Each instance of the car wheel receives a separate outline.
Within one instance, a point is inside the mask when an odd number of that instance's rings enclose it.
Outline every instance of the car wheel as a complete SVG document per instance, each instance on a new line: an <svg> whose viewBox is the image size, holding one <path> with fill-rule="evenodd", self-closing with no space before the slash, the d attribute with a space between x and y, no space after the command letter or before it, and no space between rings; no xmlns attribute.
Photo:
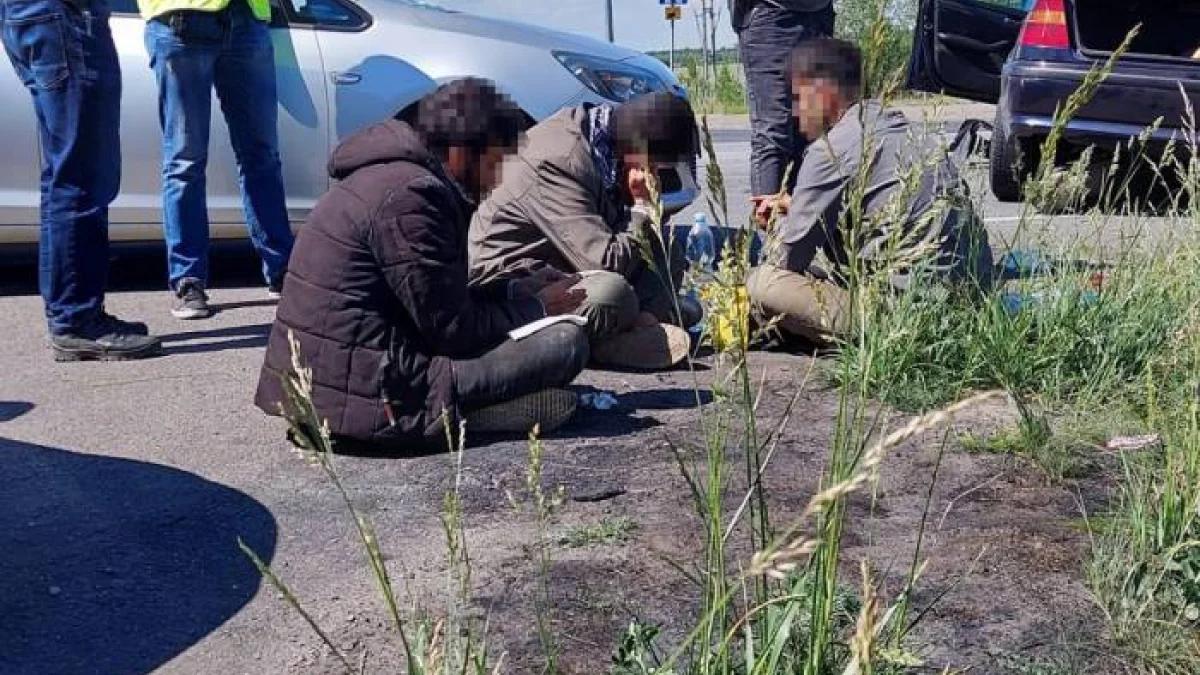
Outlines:
<svg viewBox="0 0 1200 675"><path fill-rule="evenodd" d="M1003 202L1021 202L1023 186L1031 174L1031 158L1022 152L1024 144L1018 140L1010 138L1001 120L997 118L993 128L989 162L991 188L997 199Z"/></svg>

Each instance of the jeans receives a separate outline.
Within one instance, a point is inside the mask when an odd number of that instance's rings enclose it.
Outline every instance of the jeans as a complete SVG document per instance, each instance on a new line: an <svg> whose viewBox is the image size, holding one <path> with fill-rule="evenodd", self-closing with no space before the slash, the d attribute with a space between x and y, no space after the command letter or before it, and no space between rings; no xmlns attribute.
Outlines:
<svg viewBox="0 0 1200 675"><path fill-rule="evenodd" d="M106 0L85 0L86 12L62 0L0 0L0 23L5 48L17 74L31 94L38 122L42 161L41 179L39 283L51 335L77 334L101 315L109 270L108 207L118 192L120 180L119 128L121 81L118 59L108 24L109 10Z"/></svg>
<svg viewBox="0 0 1200 675"><path fill-rule="evenodd" d="M792 90L788 67L792 49L803 39L833 35L834 11L832 6L811 13L785 9L761 2L749 11L744 26L738 33L739 52L745 70L751 122L751 191L754 196L774 195L784 188L790 193L795 179L796 171L807 143L798 130L792 114ZM793 165L788 185L783 185L784 174L789 164Z"/></svg>
<svg viewBox="0 0 1200 675"><path fill-rule="evenodd" d="M168 273L172 289L184 278L208 282L209 225L206 198L206 176L211 117L211 98L214 87L226 121L238 167L239 182L250 239L263 261L263 273L267 284L281 283L294 240L287 213L278 147L276 83L272 42L267 25L255 19L245 0L237 0L220 12L181 12L147 21L144 38L159 88L159 115L163 133L163 191L164 231L168 253Z"/></svg>

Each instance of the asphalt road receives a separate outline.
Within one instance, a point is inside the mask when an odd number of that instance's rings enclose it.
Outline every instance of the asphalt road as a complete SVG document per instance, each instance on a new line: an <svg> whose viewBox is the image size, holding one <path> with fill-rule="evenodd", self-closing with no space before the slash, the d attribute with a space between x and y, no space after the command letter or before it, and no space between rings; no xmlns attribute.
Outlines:
<svg viewBox="0 0 1200 675"><path fill-rule="evenodd" d="M145 320L166 341L166 357L130 364L55 364L45 344L43 316L30 265L0 269L0 598L0 671L9 675L166 672L195 674L305 672L318 666L320 647L301 622L287 612L234 545L239 536L275 565L320 620L345 625L376 602L348 521L325 480L288 451L281 424L262 415L250 405L273 308L256 278L257 264L243 251L221 251L211 293L220 313L201 324L172 320L163 286L161 249L118 257L108 309L124 317ZM342 464L347 478L373 513L414 583L439 585L440 495L447 476L443 461L347 460ZM557 443L569 453L606 450L611 439L684 418L671 409L688 406L688 392L662 376L587 373L582 383L616 391L629 409L616 417L598 416ZM714 137L734 205L748 200L748 130L722 126ZM490 509L505 502L495 486L501 472L518 485L526 451L522 442L489 445L486 458L508 468L479 470L467 477L491 495ZM1021 207L986 201L985 216L998 235L1012 229ZM1055 219L1060 231L1087 230L1081 219ZM500 534L483 546L512 545Z"/></svg>

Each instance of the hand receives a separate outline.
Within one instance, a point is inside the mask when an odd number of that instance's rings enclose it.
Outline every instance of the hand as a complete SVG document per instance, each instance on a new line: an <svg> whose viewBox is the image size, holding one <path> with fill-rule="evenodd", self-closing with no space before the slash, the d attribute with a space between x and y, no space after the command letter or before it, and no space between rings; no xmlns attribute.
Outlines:
<svg viewBox="0 0 1200 675"><path fill-rule="evenodd" d="M785 194L779 195L768 195L756 196L751 198L754 210L754 219L757 224L764 229L770 226L773 218L787 214L790 207L791 197Z"/></svg>
<svg viewBox="0 0 1200 675"><path fill-rule="evenodd" d="M541 302L548 316L555 316L575 313L588 298L585 289L575 287L582 278L578 275L570 275L546 286L537 292L536 296Z"/></svg>
<svg viewBox="0 0 1200 675"><path fill-rule="evenodd" d="M511 281L509 287L509 293L511 298L528 297L536 297L543 288L569 277L566 273L546 265L535 270L527 277Z"/></svg>
<svg viewBox="0 0 1200 675"><path fill-rule="evenodd" d="M634 203L651 202L651 196L647 179L647 172L644 168L638 167L633 168L629 168L626 175L626 184L630 197Z"/></svg>

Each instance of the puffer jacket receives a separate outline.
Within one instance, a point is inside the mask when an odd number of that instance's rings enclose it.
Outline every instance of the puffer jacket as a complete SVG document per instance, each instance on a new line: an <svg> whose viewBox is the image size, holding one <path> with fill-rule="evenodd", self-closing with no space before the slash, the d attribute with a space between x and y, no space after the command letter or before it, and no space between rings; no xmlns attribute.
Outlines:
<svg viewBox="0 0 1200 675"><path fill-rule="evenodd" d="M508 331L545 315L540 302L532 298L483 297L467 289L467 234L472 204L407 124L391 119L358 132L340 145L330 159L329 174L339 182L317 203L295 244L256 394L255 403L268 414L280 414L281 378L292 366L288 335L292 331L299 341L302 363L313 370L314 404L334 435L372 444L441 439L443 410L457 418L452 360L476 356L505 340Z"/></svg>

